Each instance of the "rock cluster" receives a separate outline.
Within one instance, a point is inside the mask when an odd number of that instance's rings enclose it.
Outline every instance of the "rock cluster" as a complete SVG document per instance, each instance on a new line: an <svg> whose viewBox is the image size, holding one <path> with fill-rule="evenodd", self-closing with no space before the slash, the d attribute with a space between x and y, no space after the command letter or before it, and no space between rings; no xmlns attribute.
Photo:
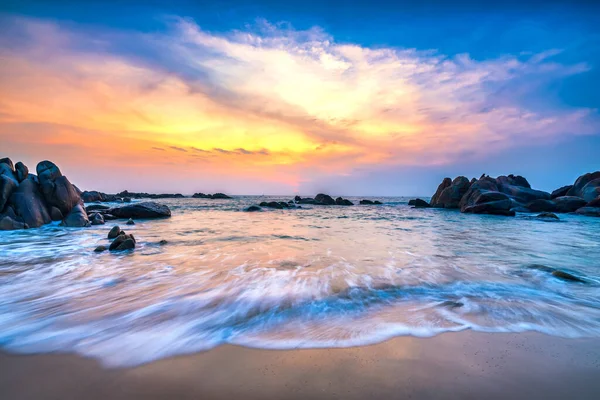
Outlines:
<svg viewBox="0 0 600 400"><path fill-rule="evenodd" d="M339 197L335 199L329 195L320 193L313 198L303 198L299 196L295 196L293 202L297 204L327 205L334 205L349 206L354 205L350 200Z"/></svg>
<svg viewBox="0 0 600 400"><path fill-rule="evenodd" d="M564 213L574 212L582 215L595 216L600 216L600 171L581 175L573 185L564 186L550 193L532 189L528 181L523 176L508 175L495 178L485 175L470 181L465 176L460 176L452 180L446 177L438 187L430 202L431 207L457 209L462 212L470 213L504 215L511 216L518 212ZM413 201L415 205L418 199Z"/></svg>
<svg viewBox="0 0 600 400"><path fill-rule="evenodd" d="M191 198L195 198L214 199L232 199L232 197L222 193L207 194L201 193L194 193Z"/></svg>

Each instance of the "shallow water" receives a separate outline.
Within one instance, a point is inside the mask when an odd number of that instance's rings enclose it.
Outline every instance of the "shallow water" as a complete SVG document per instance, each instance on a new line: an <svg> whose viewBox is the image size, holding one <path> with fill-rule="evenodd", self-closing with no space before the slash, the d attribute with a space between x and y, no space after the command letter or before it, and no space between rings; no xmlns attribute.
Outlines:
<svg viewBox="0 0 600 400"><path fill-rule="evenodd" d="M172 208L172 219L137 221L135 226L120 225L138 238L136 250L117 254L92 252L97 245L108 244L106 236L113 222L85 229L62 228L54 224L38 229L0 233L0 347L19 352L66 351L94 357L111 366L130 366L177 354L193 352L228 343L264 348L296 348L350 346L378 342L397 335L431 336L441 332L468 329L490 332L516 332L532 330L565 337L600 336L600 219L563 214L557 222L541 221L523 213L514 218L466 214L442 209L411 209L404 198L378 198L386 203L382 206L327 207L306 205L301 209L245 213L242 208L266 200L288 200L282 197L238 197L232 200L188 199L158 200ZM587 280L585 284L561 281L547 272L526 268L531 264L541 264L571 272Z"/></svg>

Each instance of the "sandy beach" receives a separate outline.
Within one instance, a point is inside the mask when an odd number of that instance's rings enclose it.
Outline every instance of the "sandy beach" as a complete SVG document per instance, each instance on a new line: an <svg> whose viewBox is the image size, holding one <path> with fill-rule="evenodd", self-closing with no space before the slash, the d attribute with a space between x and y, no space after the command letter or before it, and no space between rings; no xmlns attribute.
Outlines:
<svg viewBox="0 0 600 400"><path fill-rule="evenodd" d="M5 400L20 399L234 399L355 399L374 398L409 399L595 399L600 390L600 339L563 339L535 333L486 334L465 331L457 333L447 333L431 338L400 337L375 345L350 348L281 351L251 349L227 345L202 353L171 358L128 369L106 369L94 360L71 355L17 355L3 353L0 357L0 397Z"/></svg>

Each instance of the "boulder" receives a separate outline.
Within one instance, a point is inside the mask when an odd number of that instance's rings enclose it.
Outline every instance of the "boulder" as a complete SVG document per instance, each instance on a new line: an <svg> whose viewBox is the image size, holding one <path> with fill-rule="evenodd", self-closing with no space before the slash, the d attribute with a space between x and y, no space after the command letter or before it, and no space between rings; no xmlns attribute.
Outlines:
<svg viewBox="0 0 600 400"><path fill-rule="evenodd" d="M596 217L600 217L600 207L583 207L577 210L576 209L576 213L581 215L588 216Z"/></svg>
<svg viewBox="0 0 600 400"><path fill-rule="evenodd" d="M231 199L231 197L225 194L221 193L215 193L212 195L212 199Z"/></svg>
<svg viewBox="0 0 600 400"><path fill-rule="evenodd" d="M550 219L559 220L559 218L556 214L549 212L543 212L536 216L536 218L545 219Z"/></svg>
<svg viewBox="0 0 600 400"><path fill-rule="evenodd" d="M15 170L13 163L11 159L7 157L0 159L0 164L4 164L7 165L10 170L14 172L14 168Z"/></svg>
<svg viewBox="0 0 600 400"><path fill-rule="evenodd" d="M566 195L571 196L575 196L584 198L582 190L588 183L595 180L600 179L600 171L595 171L597 172L587 173L581 176L577 179L572 187L567 193Z"/></svg>
<svg viewBox="0 0 600 400"><path fill-rule="evenodd" d="M99 245L101 246L97 246L94 250L94 252L102 252L107 250L107 247L103 245Z"/></svg>
<svg viewBox="0 0 600 400"><path fill-rule="evenodd" d="M508 184L498 184L498 191L506 194L518 201L522 203L529 203L533 201L541 199L544 200L550 200L550 194L547 192L536 190L530 188L519 186L512 185Z"/></svg>
<svg viewBox="0 0 600 400"><path fill-rule="evenodd" d="M18 181L21 182L26 179L29 173L29 171L27 167L22 162L18 162L15 166L15 174Z"/></svg>
<svg viewBox="0 0 600 400"><path fill-rule="evenodd" d="M561 196L553 199L552 201L555 203L556 207L555 211L561 213L565 213L574 212L578 209L586 205L586 201L580 197L570 196Z"/></svg>
<svg viewBox="0 0 600 400"><path fill-rule="evenodd" d="M122 233L116 237L114 241L110 244L109 249L111 251L118 251L127 250L135 248L136 242L135 238L132 234L128 234Z"/></svg>
<svg viewBox="0 0 600 400"><path fill-rule="evenodd" d="M593 200L586 204L586 207L600 207L600 196L597 197L597 198Z"/></svg>
<svg viewBox="0 0 600 400"><path fill-rule="evenodd" d="M483 175L480 179L472 183L468 191L464 194L459 203L459 207L462 213L468 207L475 205L478 198L482 193L490 191L496 192L498 191L498 187L495 180L491 178ZM507 196L503 196L502 199L509 197Z"/></svg>
<svg viewBox="0 0 600 400"><path fill-rule="evenodd" d="M294 201L299 204L318 204L318 203L315 199L309 198L302 198L299 196L295 196Z"/></svg>
<svg viewBox="0 0 600 400"><path fill-rule="evenodd" d="M0 230L9 230L26 229L28 228L27 224L24 223L16 220L9 216L0 216Z"/></svg>
<svg viewBox="0 0 600 400"><path fill-rule="evenodd" d="M324 205L335 205L335 201L330 195L320 193L315 196L315 199L314 199L317 204Z"/></svg>
<svg viewBox="0 0 600 400"><path fill-rule="evenodd" d="M553 212L557 211L557 205L551 200L541 199L537 199L527 204L526 207L528 209L532 212Z"/></svg>
<svg viewBox="0 0 600 400"><path fill-rule="evenodd" d="M132 218L128 218L130 219L125 223L128 225L135 225L135 223L133 219Z"/></svg>
<svg viewBox="0 0 600 400"><path fill-rule="evenodd" d="M443 179L443 180L438 187L435 193L432 197L431 200L431 204L435 207L439 207L435 204L438 204L438 200L444 190L452 185L452 181L451 178L447 177Z"/></svg>
<svg viewBox="0 0 600 400"><path fill-rule="evenodd" d="M119 218L133 218L137 219L144 218L162 218L171 216L170 208L165 205L153 202L142 202L138 203L133 203L125 206L113 208L107 212Z"/></svg>
<svg viewBox="0 0 600 400"><path fill-rule="evenodd" d="M493 191L480 191L468 204L460 210L465 213L488 214L497 215L514 216L515 212L511 210L511 199L504 193Z"/></svg>
<svg viewBox="0 0 600 400"><path fill-rule="evenodd" d="M121 230L119 226L113 226L109 232L107 237L109 238L107 239L113 239L117 237L121 232Z"/></svg>
<svg viewBox="0 0 600 400"><path fill-rule="evenodd" d="M469 189L471 185L470 181L465 176L459 176L452 181L450 185L444 189L436 198L432 198L431 205L433 207L454 209L455 208L459 208L460 201Z"/></svg>
<svg viewBox="0 0 600 400"><path fill-rule="evenodd" d="M507 176L500 176L496 178L496 181L498 185L508 185L521 187L526 188L531 188L531 186L527 180L527 179L519 175L516 176L512 174L511 174Z"/></svg>
<svg viewBox="0 0 600 400"><path fill-rule="evenodd" d="M81 195L82 200L87 203L90 202L96 202L105 201L106 195L103 193L96 191L84 191Z"/></svg>
<svg viewBox="0 0 600 400"><path fill-rule="evenodd" d="M416 208L427 208L431 207L429 203L424 200L417 198L418 199L410 200L408 204L415 207Z"/></svg>
<svg viewBox="0 0 600 400"><path fill-rule="evenodd" d="M102 210L106 210L110 209L110 207L105 205L97 204L93 204L86 207L85 208L87 212L94 211Z"/></svg>
<svg viewBox="0 0 600 400"><path fill-rule="evenodd" d="M50 216L52 221L60 221L64 219L64 217L60 210L57 207L53 206L50 209Z"/></svg>
<svg viewBox="0 0 600 400"><path fill-rule="evenodd" d="M572 185L567 185L553 191L551 194L551 199L553 199L559 197L567 196L568 191L574 186Z"/></svg>
<svg viewBox="0 0 600 400"><path fill-rule="evenodd" d="M81 199L77 191L65 175L64 177L59 168L53 163L49 161L42 161L37 165L36 169L38 176L42 193L48 205L57 207L63 215L68 215L73 208L79 203Z"/></svg>
<svg viewBox="0 0 600 400"><path fill-rule="evenodd" d="M338 205L346 206L350 206L355 205L349 200L341 198L343 197L338 197L337 199L336 197L335 204Z"/></svg>
<svg viewBox="0 0 600 400"><path fill-rule="evenodd" d="M581 190L581 197L588 202L590 202L600 196L600 178L591 181L586 184Z"/></svg>
<svg viewBox="0 0 600 400"><path fill-rule="evenodd" d="M9 201L17 215L31 228L38 227L51 222L51 218L45 204L38 185L30 176L21 183L12 194Z"/></svg>
<svg viewBox="0 0 600 400"><path fill-rule="evenodd" d="M94 213L91 219L91 225L101 225L105 224L105 221L103 215L99 213Z"/></svg>
<svg viewBox="0 0 600 400"><path fill-rule="evenodd" d="M572 274L560 270L556 270L551 273L553 276L562 280L569 281L573 282L586 283L586 281Z"/></svg>
<svg viewBox="0 0 600 400"><path fill-rule="evenodd" d="M89 227L91 224L83 206L80 202L74 206L64 219L63 219L60 226L71 227Z"/></svg>
<svg viewBox="0 0 600 400"><path fill-rule="evenodd" d="M272 201L270 202L262 202L260 203L260 207L272 208L277 209L289 208L289 206L287 203L283 202Z"/></svg>
<svg viewBox="0 0 600 400"><path fill-rule="evenodd" d="M243 211L248 212L255 212L262 211L262 208L259 206L255 205L251 205L243 210Z"/></svg>
<svg viewBox="0 0 600 400"><path fill-rule="evenodd" d="M381 202L376 200L374 201L368 200L364 199L366 200L360 200L359 204L364 205L380 205L383 203Z"/></svg>
<svg viewBox="0 0 600 400"><path fill-rule="evenodd" d="M2 211L8 202L12 194L19 185L16 180L12 179L7 175L0 175L0 212Z"/></svg>

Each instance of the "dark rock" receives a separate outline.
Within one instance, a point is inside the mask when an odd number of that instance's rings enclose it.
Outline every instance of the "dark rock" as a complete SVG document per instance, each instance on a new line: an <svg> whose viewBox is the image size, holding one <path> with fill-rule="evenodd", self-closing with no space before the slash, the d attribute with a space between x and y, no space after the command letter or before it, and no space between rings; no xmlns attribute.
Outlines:
<svg viewBox="0 0 600 400"><path fill-rule="evenodd" d="M131 234L127 234L123 233L118 235L110 245L109 248L110 251L118 251L127 250L135 248L136 242L135 237Z"/></svg>
<svg viewBox="0 0 600 400"><path fill-rule="evenodd" d="M91 224L94 225L101 225L105 224L105 221L103 215L99 213L95 213L92 218L91 220Z"/></svg>
<svg viewBox="0 0 600 400"><path fill-rule="evenodd" d="M107 250L107 247L103 245L99 245L101 246L97 246L94 250L94 252L102 252Z"/></svg>
<svg viewBox="0 0 600 400"><path fill-rule="evenodd" d="M28 228L27 224L24 223L16 220L9 216L0 216L0 230L11 230L26 229Z"/></svg>
<svg viewBox="0 0 600 400"><path fill-rule="evenodd" d="M105 221L111 220L115 220L118 219L118 218L111 214L107 213L104 213L102 214Z"/></svg>
<svg viewBox="0 0 600 400"><path fill-rule="evenodd" d="M498 192L498 187L495 180L489 177L483 176L471 185L469 189L462 198L459 204L459 207L463 213L465 208L474 205L478 197L483 193L489 191ZM506 196L502 198L509 198Z"/></svg>
<svg viewBox="0 0 600 400"><path fill-rule="evenodd" d="M322 205L335 205L335 200L330 196L326 194L319 193L315 198L316 203Z"/></svg>
<svg viewBox="0 0 600 400"><path fill-rule="evenodd" d="M567 196L568 191L574 186L572 185L567 185L553 191L551 194L551 199L553 199L559 197Z"/></svg>
<svg viewBox="0 0 600 400"><path fill-rule="evenodd" d="M493 191L485 191L478 189L470 195L471 198L465 206L461 208L461 212L468 213L514 216L515 212L511 208L511 199L504 193Z"/></svg>
<svg viewBox="0 0 600 400"><path fill-rule="evenodd" d="M431 207L429 203L419 198L409 201L409 205L413 205L416 208L427 208Z"/></svg>
<svg viewBox="0 0 600 400"><path fill-rule="evenodd" d="M447 300L440 304L440 306L451 308L451 309L463 307L465 305L461 302Z"/></svg>
<svg viewBox="0 0 600 400"><path fill-rule="evenodd" d="M117 237L121 232L121 230L119 226L113 226L109 232L107 237L109 238L107 239L113 239Z"/></svg>
<svg viewBox="0 0 600 400"><path fill-rule="evenodd" d="M252 205L244 209L245 212L253 212L262 211L262 208L260 206L254 205Z"/></svg>
<svg viewBox="0 0 600 400"><path fill-rule="evenodd" d="M96 191L83 191L80 195L84 202L88 203L93 202L112 202L117 201L117 197L115 195L111 195L104 193Z"/></svg>
<svg viewBox="0 0 600 400"><path fill-rule="evenodd" d="M541 264L533 264L526 266L527 269L531 269L538 270L548 273L551 273L556 270L555 269L551 267L546 266Z"/></svg>
<svg viewBox="0 0 600 400"><path fill-rule="evenodd" d="M31 228L38 227L51 222L51 218L44 202L38 185L30 176L19 185L13 192L9 201L17 215Z"/></svg>
<svg viewBox="0 0 600 400"><path fill-rule="evenodd" d="M593 200L586 204L586 207L600 207L600 196L597 197L597 198Z"/></svg>
<svg viewBox="0 0 600 400"><path fill-rule="evenodd" d="M584 198L582 191L583 188L590 182L600 178L600 171L595 171L597 172L587 173L581 176L577 179L572 187L567 193L566 195L571 196L575 196ZM592 199L588 200L589 201Z"/></svg>
<svg viewBox="0 0 600 400"><path fill-rule="evenodd" d="M169 244L168 243L168 241L163 239L164 240L160 240L158 244L162 246L163 245Z"/></svg>
<svg viewBox="0 0 600 400"><path fill-rule="evenodd" d="M557 205L551 200L539 199L531 202L526 205L526 208L533 212L553 212L557 211Z"/></svg>
<svg viewBox="0 0 600 400"><path fill-rule="evenodd" d="M556 212L562 213L566 213L573 212L582 207L586 206L586 201L581 198L573 196L561 196L552 199L556 206Z"/></svg>
<svg viewBox="0 0 600 400"><path fill-rule="evenodd" d="M50 216L52 221L61 221L64 217L60 210L56 207L52 206L50 209Z"/></svg>
<svg viewBox="0 0 600 400"><path fill-rule="evenodd" d="M380 205L383 204L379 201L375 200L376 201L366 200L360 200L360 204L363 205Z"/></svg>
<svg viewBox="0 0 600 400"><path fill-rule="evenodd" d="M72 208L79 204L81 199L76 189L65 176L63 176L59 168L53 163L49 161L43 161L37 164L36 169L38 176L42 193L46 201L49 206L55 206L60 210L63 215L68 215Z"/></svg>
<svg viewBox="0 0 600 400"><path fill-rule="evenodd" d="M438 187L435 193L432 197L431 200L431 204L433 205L438 204L438 200L444 190L452 185L452 181L451 178L447 177L443 179L443 180Z"/></svg>
<svg viewBox="0 0 600 400"><path fill-rule="evenodd" d="M78 204L74 206L61 223L61 226L70 227L89 227L91 224L89 220L84 208L82 204L78 202Z"/></svg>
<svg viewBox="0 0 600 400"><path fill-rule="evenodd" d="M518 201L522 203L529 203L536 200L550 200L550 194L546 192L532 189L530 188L505 184L501 184L497 186L499 191L506 194Z"/></svg>
<svg viewBox="0 0 600 400"><path fill-rule="evenodd" d="M496 181L498 185L508 185L521 187L525 188L530 189L531 187L528 181L523 177L518 175L516 176L512 174L511 174L507 176L500 176L496 178Z"/></svg>
<svg viewBox="0 0 600 400"><path fill-rule="evenodd" d="M141 202L139 203L134 203L124 206L111 209L107 212L119 218L134 218L138 219L149 218L156 218L171 217L171 210L165 205L160 204L153 202Z"/></svg>
<svg viewBox="0 0 600 400"><path fill-rule="evenodd" d="M0 212L2 211L8 202L12 194L19 185L15 180L10 177L6 175L0 175ZM8 164L3 164L6 165Z"/></svg>
<svg viewBox="0 0 600 400"><path fill-rule="evenodd" d="M225 194L221 193L216 193L212 195L212 199L231 199L231 197Z"/></svg>
<svg viewBox="0 0 600 400"><path fill-rule="evenodd" d="M581 215L588 216L596 217L600 217L600 207L583 207L577 210L576 209L576 213Z"/></svg>
<svg viewBox="0 0 600 400"><path fill-rule="evenodd" d="M553 276L560 279L567 281L577 282L581 283L585 283L586 281L578 277L564 271L558 270L554 270L552 273Z"/></svg>
<svg viewBox="0 0 600 400"><path fill-rule="evenodd" d="M590 202L600 196L600 178L591 181L586 184L581 190L581 197L588 202Z"/></svg>
<svg viewBox="0 0 600 400"><path fill-rule="evenodd" d="M4 164L8 166L10 170L14 172L15 169L13 163L11 159L7 157L0 159L0 164Z"/></svg>
<svg viewBox="0 0 600 400"><path fill-rule="evenodd" d="M135 223L133 219L132 218L128 218L130 219L125 223L128 225L135 225Z"/></svg>
<svg viewBox="0 0 600 400"><path fill-rule="evenodd" d="M18 162L15 166L15 174L18 181L21 182L26 179L29 173L29 171L27 167L22 162Z"/></svg>
<svg viewBox="0 0 600 400"><path fill-rule="evenodd" d="M351 200L344 199L341 197L337 197L335 201L336 205L349 206L355 205L350 201Z"/></svg>
<svg viewBox="0 0 600 400"><path fill-rule="evenodd" d="M126 197L121 200L125 203L131 203L132 199L128 197Z"/></svg>
<svg viewBox="0 0 600 400"><path fill-rule="evenodd" d="M85 208L87 212L94 211L102 210L106 210L110 209L110 207L105 205L97 204L93 204L86 207Z"/></svg>
<svg viewBox="0 0 600 400"><path fill-rule="evenodd" d="M231 197L225 194L221 193L209 194L200 193L196 193L192 195L193 198L197 198L214 199L232 199Z"/></svg>
<svg viewBox="0 0 600 400"><path fill-rule="evenodd" d="M559 220L559 218L556 214L549 212L543 212L536 216L536 218L545 219L552 219Z"/></svg>
<svg viewBox="0 0 600 400"><path fill-rule="evenodd" d="M462 198L470 188L471 184L467 178L463 176L459 176L452 181L450 186L447 186L434 200L432 197L431 206L441 208L447 208L452 209L459 208L459 205Z"/></svg>
<svg viewBox="0 0 600 400"><path fill-rule="evenodd" d="M294 201L299 204L318 204L318 203L315 199L309 198L302 198L299 196L295 196Z"/></svg>

